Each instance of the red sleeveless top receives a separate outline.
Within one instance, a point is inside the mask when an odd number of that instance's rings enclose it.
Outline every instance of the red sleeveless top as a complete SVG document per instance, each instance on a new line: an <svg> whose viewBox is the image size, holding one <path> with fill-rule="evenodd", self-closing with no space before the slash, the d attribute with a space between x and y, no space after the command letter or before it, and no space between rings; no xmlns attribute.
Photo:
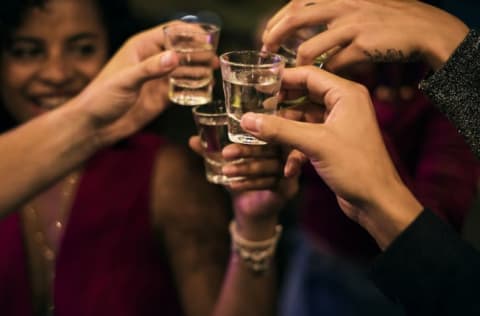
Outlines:
<svg viewBox="0 0 480 316"><path fill-rule="evenodd" d="M149 211L152 171L156 153L163 141L154 135L136 135L121 145L99 152L87 165L80 182L57 258L54 301L57 315L64 316L113 315L117 316L146 315L182 315L176 292L162 247L153 237ZM15 213L0 221L0 315L32 316L32 295L29 280L29 272L19 214Z"/></svg>

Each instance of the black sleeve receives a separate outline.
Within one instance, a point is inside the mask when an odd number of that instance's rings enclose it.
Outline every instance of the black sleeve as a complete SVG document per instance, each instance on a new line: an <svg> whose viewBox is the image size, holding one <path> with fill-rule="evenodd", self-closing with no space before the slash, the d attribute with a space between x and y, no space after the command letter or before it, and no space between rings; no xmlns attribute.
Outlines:
<svg viewBox="0 0 480 316"><path fill-rule="evenodd" d="M375 262L371 271L371 277L376 284L389 298L405 307L409 315L480 315L480 254L458 236L457 233L430 211L425 210L388 248Z"/></svg>
<svg viewBox="0 0 480 316"><path fill-rule="evenodd" d="M419 86L431 100L453 123L464 137L471 147L476 156L480 158L480 36L477 31L471 30L443 67L421 82Z"/></svg>

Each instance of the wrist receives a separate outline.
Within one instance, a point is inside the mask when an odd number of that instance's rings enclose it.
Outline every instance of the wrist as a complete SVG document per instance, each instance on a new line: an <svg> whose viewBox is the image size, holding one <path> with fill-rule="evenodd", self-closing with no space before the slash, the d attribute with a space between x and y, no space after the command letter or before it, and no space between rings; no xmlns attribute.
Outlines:
<svg viewBox="0 0 480 316"><path fill-rule="evenodd" d="M252 217L236 214L235 218L237 230L238 234L245 238L253 241L262 240L269 238L275 233L275 230L278 223L277 215L265 216L260 218L256 217Z"/></svg>
<svg viewBox="0 0 480 316"><path fill-rule="evenodd" d="M451 27L447 35L443 33L437 39L433 39L429 41L423 40L424 46L423 50L426 61L430 66L433 70L437 70L443 66L447 61L456 49L461 43L467 35L469 30L467 26L458 20L456 25Z"/></svg>
<svg viewBox="0 0 480 316"><path fill-rule="evenodd" d="M73 102L69 109L75 119L75 123L77 126L78 132L78 137L84 141L85 143L89 144L90 151L95 152L100 149L105 147L109 144L103 140L102 133L102 125L99 123L97 118L88 110L90 105L92 101L89 97L89 93L82 93L72 99Z"/></svg>
<svg viewBox="0 0 480 316"><path fill-rule="evenodd" d="M369 208L364 221L364 227L376 241L380 248L384 250L415 220L422 211L423 207L404 184L400 181L392 186L386 186L387 190L383 192L377 202Z"/></svg>
<svg viewBox="0 0 480 316"><path fill-rule="evenodd" d="M75 97L58 110L51 112L55 115L52 115L53 120L58 121L57 127L66 125L63 129L68 131L63 133L64 137L69 139L69 146L71 146L73 150L89 155L99 149L99 144L96 138L96 130L93 125L91 120L85 110L81 98Z"/></svg>
<svg viewBox="0 0 480 316"><path fill-rule="evenodd" d="M265 273L270 269L275 254L276 248L282 232L282 225L276 225L273 234L267 238L260 240L252 240L246 238L239 233L237 221L231 221L229 227L232 243L233 258L237 258L241 260L246 267L256 273Z"/></svg>

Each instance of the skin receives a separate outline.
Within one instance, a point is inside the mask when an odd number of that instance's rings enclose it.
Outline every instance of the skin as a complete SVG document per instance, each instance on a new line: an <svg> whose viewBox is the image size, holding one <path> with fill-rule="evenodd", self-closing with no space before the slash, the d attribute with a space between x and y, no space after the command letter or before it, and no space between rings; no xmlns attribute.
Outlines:
<svg viewBox="0 0 480 316"><path fill-rule="evenodd" d="M291 146L305 154L324 181L336 194L340 206L346 215L366 229L375 239L380 247L384 249L416 218L423 208L401 180L385 148L376 120L375 112L366 88L358 84L341 78L311 66L285 70L282 86L283 90L294 94L300 91L307 95L313 103L325 105L325 115L323 123L300 122L273 116L259 115L251 113L245 115L241 122L242 127L257 137L269 141Z"/></svg>
<svg viewBox="0 0 480 316"><path fill-rule="evenodd" d="M79 93L97 74L107 58L106 33L101 22L98 11L93 2L55 1L47 4L45 9L36 8L29 10L22 24L12 34L10 45L2 52L1 63L1 87L2 102L9 113L20 123L27 121L61 105ZM64 209L68 209L71 203L71 198L66 199L62 196L67 184L65 179L36 197L28 204L41 212L37 220L45 232L48 243L53 249L58 250L62 231L58 229L53 229L56 219L63 218ZM41 282L34 278L34 287L39 288ZM26 232L27 240L30 239L30 233ZM75 191L75 184L70 190Z"/></svg>
<svg viewBox="0 0 480 316"><path fill-rule="evenodd" d="M423 207L401 181L393 167L381 140L368 93L364 87L317 70L302 68L292 72L286 71L284 81L284 96L308 94L310 100L326 107L325 121L321 124L290 122L277 118L248 114L242 120L242 127L261 138L290 145L304 153L314 165L318 173L337 195L341 207L345 214L367 229L383 250L417 217ZM297 65L311 64L315 57L325 52L331 53L325 67L332 72L354 64L364 62L407 62L413 59L421 58L435 70L445 63L467 34L468 28L462 21L446 12L419 1L378 0L322 0L311 2L292 0L275 14L268 22L263 35L264 50L276 51L281 43L298 28L326 23L328 29L306 41L298 48ZM311 123L306 114L302 116ZM368 139L369 143L365 144L364 139ZM354 156L355 160L347 159Z"/></svg>
<svg viewBox="0 0 480 316"><path fill-rule="evenodd" d="M21 127L22 135L32 135L33 126L49 126L43 116L74 118L92 130L85 142L74 148L64 148L64 142L58 144L59 148L74 156L76 161L63 171L78 165L83 159L96 151L135 131L166 107L166 91L162 75L172 70L178 63L178 57L170 53L156 56L163 44L162 27L138 35L129 40L90 84L86 86L100 70L105 59L106 47L103 40L98 42L94 54L84 55L84 49L71 51L72 40L85 31L84 20L75 17L91 17L87 32L100 30L92 41L104 38L104 32L93 7L74 1L50 1L45 11L33 10L27 14L26 20L15 33L14 45L39 45L43 50L19 54L16 46L2 54L2 95L13 95L5 106L20 122L31 121L26 128ZM162 232L163 237L160 241L167 250L186 315L216 314L221 315L266 315L274 313L275 279L273 269L260 278L251 272L235 254L229 255L227 228L228 217L225 200L218 187L208 184L189 153L171 145L165 147L158 153L153 173L151 211L153 230ZM239 233L249 240L261 240L272 236L276 222L276 213L285 202L285 197L276 188L274 178L280 176L282 165L268 153L262 157L258 152L251 169L246 165L244 171L251 179L234 188L234 209ZM58 205L60 200L69 210L76 187L71 186L72 196L67 200L62 197L66 179L62 179L27 202L38 210L43 231L51 231L52 221L59 218L63 210ZM60 247L62 231L54 231L46 237L54 248ZM34 274L33 289L40 294L45 288ZM50 113L45 112L61 105L64 101L68 104ZM68 136L77 136L70 126ZM31 144L26 140L21 144L26 148ZM58 27L59 23L67 23L68 27ZM129 119L119 116L126 111ZM36 89L49 90L44 95ZM33 256L37 255L35 248L30 248ZM224 279L226 261L228 264L227 274ZM49 174L52 180L58 175ZM30 47L19 47L28 51ZM195 190L186 189L193 185ZM32 272L39 271L32 266ZM50 31L55 24L55 32ZM170 183L167 191L165 183Z"/></svg>
<svg viewBox="0 0 480 316"><path fill-rule="evenodd" d="M35 8L29 11L22 24L12 35L12 43L3 51L1 61L1 96L6 108L18 122L22 123L60 105L78 94L98 73L107 60L107 46L106 31L103 26L97 9L92 1L87 1L83 4L73 1L54 1L47 3L46 9Z"/></svg>
<svg viewBox="0 0 480 316"><path fill-rule="evenodd" d="M99 149L109 145L135 132L164 110L165 104L158 102L158 91L153 89L146 89L150 84L157 85L178 63L178 57L172 52L162 52L160 48L163 33L162 25L132 37L114 56L91 84L77 96L68 101L65 105L35 118L0 136L0 147L4 148L0 163L0 173L7 184L0 191L0 216L4 216L50 184L54 182L78 166ZM48 168L53 164L57 168Z"/></svg>
<svg viewBox="0 0 480 316"><path fill-rule="evenodd" d="M446 12L420 1L402 0L319 0L307 6L305 0L292 0L282 8L269 20L263 34L264 49L276 51L281 43L297 28L322 24L326 24L329 29L306 41L299 47L297 58L297 65L311 64L315 58L325 52L330 52L330 57L326 65L327 69L335 71L354 63L366 61L373 62L389 62L398 61L405 62L422 58L435 70L442 65L463 39L468 31L468 27L460 20ZM424 36L429 36L427 41Z"/></svg>

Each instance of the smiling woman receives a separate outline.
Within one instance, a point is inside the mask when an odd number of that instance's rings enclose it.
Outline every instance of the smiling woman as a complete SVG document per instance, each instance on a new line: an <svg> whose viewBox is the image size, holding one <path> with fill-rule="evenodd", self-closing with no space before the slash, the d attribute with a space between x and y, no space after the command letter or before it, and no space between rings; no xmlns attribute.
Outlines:
<svg viewBox="0 0 480 316"><path fill-rule="evenodd" d="M56 107L81 91L105 63L110 51L115 50L133 30L133 24L124 1L101 0L97 1L8 1L1 17L3 33L1 41L2 45L0 64L0 97L10 115L18 122L23 122L45 111Z"/></svg>
<svg viewBox="0 0 480 316"><path fill-rule="evenodd" d="M4 105L17 121L24 122L47 110L57 107L80 92L99 71L107 59L107 33L100 18L100 12L92 1L79 2L75 1L49 1L45 6L32 8L25 13L24 22L10 34L1 58L1 96L4 101Z"/></svg>
<svg viewBox="0 0 480 316"><path fill-rule="evenodd" d="M16 124L21 124L60 106L81 92L99 72L106 62L110 52L122 40L118 33L123 27L117 28L110 10L118 14L124 1L100 0L78 0L8 1L0 17L2 24L0 59L0 104ZM0 253L10 258L0 264L0 313L4 315L21 315L24 310L26 314L45 315L56 314L61 315L86 314L85 309L78 308L78 304L66 304L74 298L80 298L86 309L94 307L87 297L100 289L105 272L83 270L82 274L70 264L58 264L59 253L73 251L73 258L97 257L76 251L68 244L77 243L103 245L98 248L103 253L112 253L105 241L112 230L129 228L132 232L141 226L117 224L105 230L113 214L121 216L123 210L112 205L108 196L105 200L110 206L98 204L99 198L96 193L88 194L81 203L91 203L90 210L101 210L102 217L109 218L105 223L96 222L102 233L91 239L85 237L90 229L95 230L95 224L90 221L87 229L72 239L63 237L69 235L89 216L76 201L77 191L86 190L80 183L94 174L96 179L87 187L100 185L103 180L121 183L111 178L115 169L114 165L104 161L100 171L92 171L88 166L81 170L77 170L32 199L17 212L0 221ZM151 175L160 141L151 137L139 137L130 142L130 146L120 152L108 151L103 152L103 157L118 163L135 168L136 175L120 174L129 186L119 190L126 190L134 197L142 186L150 184L140 179L143 172L147 180ZM144 244L144 260L138 259L135 265L122 264L119 270L125 279L135 276L136 285L129 281L132 296L156 292L160 294L157 298L172 302L165 310L177 310L176 299L166 290L172 288L170 281L156 282L151 286L145 286L146 280L162 279L167 269L164 261L160 260L147 250L151 245L147 240ZM130 206L134 209L140 222L149 215L149 209L140 202ZM53 288L71 287L78 289L77 293L61 291L64 296L59 298ZM145 310L156 309L148 300L143 301ZM134 307L126 303L121 309L127 311ZM70 221L79 208L82 215ZM111 297L128 294L113 291ZM143 168L135 167L136 161L142 161ZM142 253L142 246L135 246L137 253ZM148 204L148 195L142 195L144 202ZM154 267L156 271L145 269L145 265ZM105 300L104 304L110 308L112 303ZM136 268L143 269L146 274L139 273ZM120 14L114 18L125 21ZM131 234L141 239L143 234ZM117 190L105 183L112 192ZM26 272L30 277L27 281L24 277ZM81 262L75 259L64 259L69 261ZM111 268L111 262L103 265ZM23 267L18 270L11 267Z"/></svg>

